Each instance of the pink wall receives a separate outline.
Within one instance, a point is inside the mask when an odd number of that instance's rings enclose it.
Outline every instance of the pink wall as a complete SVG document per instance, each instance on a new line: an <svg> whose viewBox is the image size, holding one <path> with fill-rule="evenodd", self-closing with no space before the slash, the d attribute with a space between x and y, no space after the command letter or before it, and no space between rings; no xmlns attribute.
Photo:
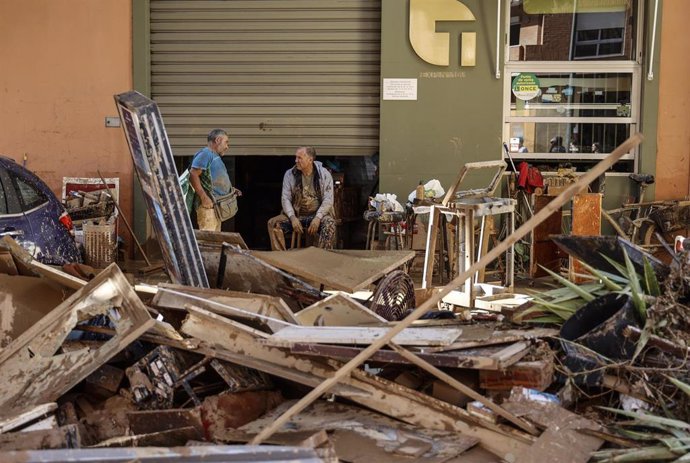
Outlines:
<svg viewBox="0 0 690 463"><path fill-rule="evenodd" d="M687 197L690 192L690 93L688 85L688 77L690 73L690 41L687 34L687 28L690 21L690 3L686 0L664 0L662 17L660 25L661 35L661 42L659 78L659 113L657 137L658 147L656 165L656 199L677 199Z"/></svg>
<svg viewBox="0 0 690 463"><path fill-rule="evenodd" d="M21 162L26 154L26 166L40 176L57 194L61 194L63 177L97 177L97 169L106 177L120 177L120 204L131 224L133 167L122 128L105 128L104 117L118 115L112 95L132 89L132 50L131 0L0 0L0 149L0 153ZM131 249L131 238L121 223L119 229Z"/></svg>

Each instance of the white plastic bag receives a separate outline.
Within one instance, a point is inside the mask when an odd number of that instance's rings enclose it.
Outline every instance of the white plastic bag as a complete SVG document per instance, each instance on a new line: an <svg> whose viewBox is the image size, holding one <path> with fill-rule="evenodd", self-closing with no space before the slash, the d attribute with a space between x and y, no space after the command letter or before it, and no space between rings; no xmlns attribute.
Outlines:
<svg viewBox="0 0 690 463"><path fill-rule="evenodd" d="M444 197L445 191L438 179L433 179L424 184L424 197L428 199L432 198L437 199ZM408 196L408 201L413 202L416 197L416 188Z"/></svg>
<svg viewBox="0 0 690 463"><path fill-rule="evenodd" d="M393 211L402 212L405 210L402 206L397 200L397 195L384 193L384 194L378 193L374 198L370 200L370 205L376 210L380 212L386 212Z"/></svg>

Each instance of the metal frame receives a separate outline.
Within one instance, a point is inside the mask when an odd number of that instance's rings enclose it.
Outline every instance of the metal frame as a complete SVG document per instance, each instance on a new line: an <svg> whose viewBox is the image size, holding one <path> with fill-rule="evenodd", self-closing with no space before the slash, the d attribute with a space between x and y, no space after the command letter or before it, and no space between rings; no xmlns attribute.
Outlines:
<svg viewBox="0 0 690 463"><path fill-rule="evenodd" d="M630 126L630 137L638 133L641 120L641 80L642 68L641 64L644 29L644 4L643 0L637 0L636 15L635 60L625 61L620 60L568 61L510 61L510 43L508 35L505 40L503 77L504 81L503 108L503 139L507 140L510 136L510 124L516 122L591 123L625 124ZM514 72L544 72L593 73L597 72L622 73L632 73L631 103L632 109L631 118L613 118L531 117L518 117L510 115L510 106L511 84ZM528 153L516 157L528 160L553 160L560 159L572 161L598 161L604 159L608 154L597 155L577 153ZM620 160L634 160L633 172L639 172L639 146L632 152L622 156ZM505 9L504 25L507 36L510 32L510 0L505 0ZM608 173L605 175L618 175L615 173ZM626 172L619 175L628 175Z"/></svg>
<svg viewBox="0 0 690 463"><path fill-rule="evenodd" d="M201 255L178 180L178 175L168 137L157 104L137 91L131 91L114 97L131 154L155 234L161 247L163 259L170 278L176 284L208 288L209 286Z"/></svg>

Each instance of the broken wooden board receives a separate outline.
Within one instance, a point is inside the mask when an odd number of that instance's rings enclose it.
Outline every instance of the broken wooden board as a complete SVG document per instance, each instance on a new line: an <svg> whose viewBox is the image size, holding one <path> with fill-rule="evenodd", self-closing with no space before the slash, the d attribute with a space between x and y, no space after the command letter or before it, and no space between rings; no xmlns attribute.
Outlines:
<svg viewBox="0 0 690 463"><path fill-rule="evenodd" d="M546 429L533 445L527 450L517 455L516 463L529 463L539 461L554 463L585 463L590 460L591 453L603 445L603 439L580 432L579 429L597 431L601 429L600 425L584 417L566 410L556 403L531 400L516 392L523 388L515 388L508 401L503 404L505 408L518 415L524 416Z"/></svg>
<svg viewBox="0 0 690 463"><path fill-rule="evenodd" d="M71 291L61 290L48 283L45 279L18 275L14 276L0 274L0 348L18 337L29 328L61 303Z"/></svg>
<svg viewBox="0 0 690 463"><path fill-rule="evenodd" d="M194 232L195 236L200 247L216 248L219 253L223 243L240 247L242 249L249 249L241 234L233 232L211 231L201 230L195 229Z"/></svg>
<svg viewBox="0 0 690 463"><path fill-rule="evenodd" d="M194 427L203 438L205 434L200 412L198 408L193 408L189 409L179 409L157 410L135 411L127 413L126 415L131 433L135 435L150 434L163 431L188 427Z"/></svg>
<svg viewBox="0 0 690 463"><path fill-rule="evenodd" d="M448 346L423 348L423 353L443 352L466 349L476 347L510 343L558 336L559 332L557 329L547 328L538 328L522 330L495 330L491 326L477 325L463 326L463 333L457 340Z"/></svg>
<svg viewBox="0 0 690 463"><path fill-rule="evenodd" d="M74 425L69 425L58 428L32 431L7 433L0 435L0 452L11 451L49 449L59 449L78 448L82 446L78 426ZM10 460L0 456L0 461L27 461L23 459Z"/></svg>
<svg viewBox="0 0 690 463"><path fill-rule="evenodd" d="M529 274L533 278L549 275L542 267L549 269L555 272L559 272L560 268L560 259L558 247L550 238L551 235L560 234L563 228L562 219L562 212L560 208L535 228L532 233L532 246L530 246L530 265ZM534 211L535 213L543 209L556 196L538 195L533 196L535 200Z"/></svg>
<svg viewBox="0 0 690 463"><path fill-rule="evenodd" d="M511 390L513 387L520 386L543 391L550 386L553 381L554 369L553 359L551 357L542 360L518 362L506 368L492 371L487 369L479 371L480 388L492 390Z"/></svg>
<svg viewBox="0 0 690 463"><path fill-rule="evenodd" d="M179 285L161 284L152 302L153 306L180 310L184 310L185 305L190 304L230 318L249 319L256 320L266 325L274 332L284 327L286 323L297 324L298 322L292 311L283 300L279 297L225 290L197 288ZM275 320L253 317L252 314L270 318ZM243 314L234 309L239 309L250 313Z"/></svg>
<svg viewBox="0 0 690 463"><path fill-rule="evenodd" d="M421 428L406 424L356 406L322 401L318 401L292 419L287 427L289 431L280 434L281 439L287 440L289 435L295 433L302 435L320 430L333 431L332 436L336 436L336 452L340 460L362 462L395 462L406 461L422 463L441 462L461 454L476 444L476 439L462 436L452 432ZM225 437L232 439L246 438L259 432L291 403L286 403L259 419L241 427L237 431L228 429Z"/></svg>
<svg viewBox="0 0 690 463"><path fill-rule="evenodd" d="M17 415L0 418L0 433L10 432L29 423L46 416L47 415L54 412L57 408L57 403L52 403L40 404L24 412Z"/></svg>
<svg viewBox="0 0 690 463"><path fill-rule="evenodd" d="M253 255L278 268L304 279L324 285L328 288L353 293L364 288L393 270L404 265L415 257L415 251L388 251L346 250L338 251L309 247L309 248L286 251L251 251Z"/></svg>
<svg viewBox="0 0 690 463"><path fill-rule="evenodd" d="M476 420L464 410L405 387L356 369L336 387L346 386L366 394L352 394L345 397L359 404L404 422L425 428L448 431L479 439L481 445L501 458L509 460L532 442L532 436L513 430L509 431L504 428L488 428L483 424L477 427ZM335 361L329 361L327 366L304 357L289 355L281 350L262 344L237 323L206 311L189 307L189 315L183 324L181 332L194 337L200 346L206 346L221 355L231 356L241 353L251 358L254 362L261 361L281 366L289 371L297 371L325 379L330 377L341 364ZM336 389L332 389L333 394L343 395Z"/></svg>
<svg viewBox="0 0 690 463"><path fill-rule="evenodd" d="M506 346L494 346L471 349L449 353L421 353L413 352L416 356L433 365L438 367L489 370L500 370L516 363L529 352L530 348L529 344L525 342L519 342ZM362 348L347 346L340 346L306 343L296 343L291 346L291 353L349 360L361 352ZM375 362L407 364L411 363L395 351L381 349L370 357L371 361Z"/></svg>
<svg viewBox="0 0 690 463"><path fill-rule="evenodd" d="M275 333L265 340L267 344L275 346L288 347L300 342L331 344L366 345L372 343L383 336L391 328L379 327L348 327L326 326L313 327L297 326L288 326ZM462 334L462 328L432 327L425 328L409 327L393 338L394 343L401 345L428 346L448 346Z"/></svg>
<svg viewBox="0 0 690 463"><path fill-rule="evenodd" d="M3 373L2 387L0 387L0 408L4 412L21 411L44 402L53 402L149 329L154 323L146 308L136 295L124 276L114 263L93 280L66 300L0 352L0 369ZM116 335L95 350L85 349L80 351L61 353L60 348L67 336L78 324L99 315L107 316L116 328Z"/></svg>
<svg viewBox="0 0 690 463"><path fill-rule="evenodd" d="M83 287L87 282L50 266L37 261L28 252L9 236L4 236L0 242L0 246L7 248L14 258L17 265L22 266L29 272L22 272L28 275L34 274L48 279L70 289L77 290Z"/></svg>
<svg viewBox="0 0 690 463"><path fill-rule="evenodd" d="M341 293L336 293L298 312L295 316L301 326L352 326L367 325L372 326L381 325L385 325L387 321L358 302L346 295Z"/></svg>

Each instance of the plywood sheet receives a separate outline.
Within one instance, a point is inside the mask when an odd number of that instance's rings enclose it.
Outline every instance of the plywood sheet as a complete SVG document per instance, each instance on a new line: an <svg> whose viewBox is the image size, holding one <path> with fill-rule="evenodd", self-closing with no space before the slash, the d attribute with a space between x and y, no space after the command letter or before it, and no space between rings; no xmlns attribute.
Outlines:
<svg viewBox="0 0 690 463"><path fill-rule="evenodd" d="M341 293L337 293L304 309L295 315L300 325L307 326L334 326L385 325L387 321L358 302L347 296Z"/></svg>
<svg viewBox="0 0 690 463"><path fill-rule="evenodd" d="M348 250L338 251L309 247L309 248L286 251L252 251L253 255L280 269L298 276L302 278L322 284L329 288L352 293L364 288L386 274L410 261L415 255L414 251L386 251Z"/></svg>
<svg viewBox="0 0 690 463"><path fill-rule="evenodd" d="M19 336L61 303L72 291L64 291L57 288L44 279L18 275L12 276L0 274L0 346L4 346Z"/></svg>

